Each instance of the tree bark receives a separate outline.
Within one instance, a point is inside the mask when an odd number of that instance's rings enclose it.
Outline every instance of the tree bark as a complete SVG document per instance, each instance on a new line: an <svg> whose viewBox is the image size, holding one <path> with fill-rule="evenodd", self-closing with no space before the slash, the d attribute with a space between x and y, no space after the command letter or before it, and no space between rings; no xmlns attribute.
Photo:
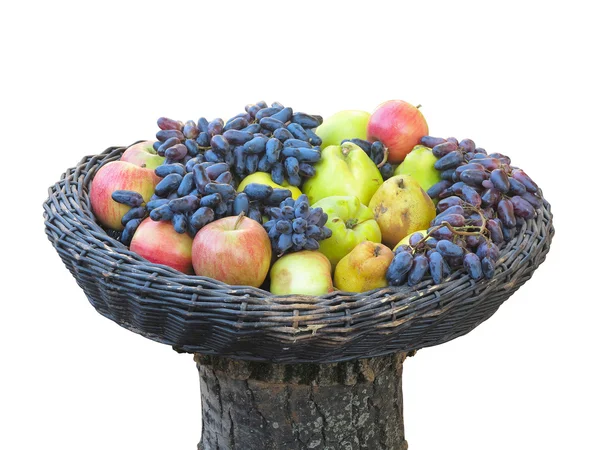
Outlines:
<svg viewBox="0 0 600 450"><path fill-rule="evenodd" d="M195 359L199 371L203 412L201 441L198 445L199 450L270 450L293 449L338 450L405 450L409 447L404 437L403 404L401 385L402 366L407 354L399 354L332 364L274 364L240 361L226 358L196 354Z"/></svg>

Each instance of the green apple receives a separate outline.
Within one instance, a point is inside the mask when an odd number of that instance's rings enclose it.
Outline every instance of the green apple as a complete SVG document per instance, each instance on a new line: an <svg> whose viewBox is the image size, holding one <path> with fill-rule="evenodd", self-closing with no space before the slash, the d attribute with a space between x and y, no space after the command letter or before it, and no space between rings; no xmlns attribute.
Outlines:
<svg viewBox="0 0 600 450"><path fill-rule="evenodd" d="M252 183L256 183L265 185L269 185L275 189L280 188L289 189L292 194L292 198L297 199L302 193L299 188L290 185L284 181L283 185L279 185L275 183L272 179L270 174L265 172L256 172L252 174L245 177L240 183L237 189L237 192L242 192L247 185Z"/></svg>
<svg viewBox="0 0 600 450"><path fill-rule="evenodd" d="M383 182L380 171L366 153L358 146L350 142L346 142L341 145L332 145L325 148L322 152L320 161L315 164L316 174L304 183L303 191L308 197L311 205L323 198L339 195L348 196L356 196L362 204L368 205L371 198Z"/></svg>
<svg viewBox="0 0 600 450"><path fill-rule="evenodd" d="M348 254L360 243L366 241L380 243L382 235L373 213L367 206L363 205L357 197L347 196L333 196L322 199L311 206L315 208L320 206L328 216L326 227L330 228L333 236L320 242L320 250L329 260L334 270L340 260Z"/></svg>
<svg viewBox="0 0 600 450"><path fill-rule="evenodd" d="M325 148L330 145L340 145L341 141L345 139L350 139L357 138L367 140L367 127L371 114L367 112L358 110L343 110L327 118L314 132L323 140L321 147Z"/></svg>
<svg viewBox="0 0 600 450"><path fill-rule="evenodd" d="M432 186L441 180L440 172L433 167L437 159L433 154L431 148L421 145L416 145L406 157L402 163L395 170L394 175L409 175L418 182L423 190L426 191Z"/></svg>
<svg viewBox="0 0 600 450"><path fill-rule="evenodd" d="M143 141L128 147L122 155L120 159L122 161L126 161L141 167L154 170L165 161L165 157L159 156L153 147L154 141Z"/></svg>
<svg viewBox="0 0 600 450"><path fill-rule="evenodd" d="M317 251L312 251L306 250L287 254L278 259L273 265L270 272L270 292L276 295L287 295L291 294L319 296L334 291L331 273L331 266L326 256Z"/></svg>

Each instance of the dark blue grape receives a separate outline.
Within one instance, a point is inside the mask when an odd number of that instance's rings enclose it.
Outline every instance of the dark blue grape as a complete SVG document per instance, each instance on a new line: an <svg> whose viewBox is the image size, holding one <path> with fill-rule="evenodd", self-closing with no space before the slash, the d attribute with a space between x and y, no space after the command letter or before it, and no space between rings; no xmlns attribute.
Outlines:
<svg viewBox="0 0 600 450"><path fill-rule="evenodd" d="M135 219L141 219L145 217L147 213L147 210L145 206L138 206L140 207L131 208L128 212L124 214L121 220L122 225L126 225L130 220Z"/></svg>
<svg viewBox="0 0 600 450"><path fill-rule="evenodd" d="M246 115L238 117L236 117L231 119L227 122L223 128L223 133L224 133L230 130L240 130L248 126L248 122L247 117L243 117Z"/></svg>
<svg viewBox="0 0 600 450"><path fill-rule="evenodd" d="M465 152L474 152L476 146L473 140L469 139L464 139L459 142L459 148L463 150Z"/></svg>
<svg viewBox="0 0 600 450"><path fill-rule="evenodd" d="M316 171L315 167L308 163L303 162L299 164L299 175L305 178L309 178L313 177L316 173Z"/></svg>
<svg viewBox="0 0 600 450"><path fill-rule="evenodd" d="M305 233L308 226L307 221L300 217L298 217L292 221L292 226L294 233L297 233L301 234Z"/></svg>
<svg viewBox="0 0 600 450"><path fill-rule="evenodd" d="M294 138L309 142L308 141L309 137L308 135L302 126L296 123L290 123L286 127L294 137Z"/></svg>
<svg viewBox="0 0 600 450"><path fill-rule="evenodd" d="M463 185L460 190L459 196L472 205L478 208L481 206L481 198L479 194L475 189L467 185Z"/></svg>
<svg viewBox="0 0 600 450"><path fill-rule="evenodd" d="M288 220L278 220L276 224L277 231L282 234L291 234L292 232L292 223Z"/></svg>
<svg viewBox="0 0 600 450"><path fill-rule="evenodd" d="M238 215L243 212L247 216L249 212L250 205L250 201L248 196L244 193L240 193L236 195L233 204L233 215Z"/></svg>
<svg viewBox="0 0 600 450"><path fill-rule="evenodd" d="M413 258L411 253L407 251L403 251L396 253L386 273L386 279L391 286L399 286L405 283L408 273L412 266Z"/></svg>
<svg viewBox="0 0 600 450"><path fill-rule="evenodd" d="M206 148L210 147L211 135L207 132L201 132L197 138L196 139L197 143L200 148Z"/></svg>
<svg viewBox="0 0 600 450"><path fill-rule="evenodd" d="M210 136L221 135L223 131L224 123L222 119L218 118L210 122L207 127L207 131Z"/></svg>
<svg viewBox="0 0 600 450"><path fill-rule="evenodd" d="M499 249L497 245L491 242L484 242L477 248L476 255L481 259L487 257L494 261L498 259L500 253Z"/></svg>
<svg viewBox="0 0 600 450"><path fill-rule="evenodd" d="M191 157L196 157L199 153L199 147L196 141L192 139L186 139L185 143L188 153Z"/></svg>
<svg viewBox="0 0 600 450"><path fill-rule="evenodd" d="M266 145L269 139L265 136L261 136L259 135L244 144L243 147L246 153L251 154L257 154L261 153L265 151Z"/></svg>
<svg viewBox="0 0 600 450"><path fill-rule="evenodd" d="M215 163L217 162L221 162L222 156L219 156L214 150L210 149L211 150L207 150L204 154L204 158L205 158L207 162L211 162Z"/></svg>
<svg viewBox="0 0 600 450"><path fill-rule="evenodd" d="M463 158L462 154L458 151L453 151L438 159L434 164L434 168L440 171L444 170L458 167L459 164L463 162Z"/></svg>
<svg viewBox="0 0 600 450"><path fill-rule="evenodd" d="M174 214L169 207L167 203L163 205L158 207L154 209L150 212L150 218L155 221L164 221L171 220Z"/></svg>
<svg viewBox="0 0 600 450"><path fill-rule="evenodd" d="M440 284L443 280L450 272L450 268L440 253L436 251L432 251L428 256L429 260L429 271L432 277L435 284Z"/></svg>
<svg viewBox="0 0 600 450"><path fill-rule="evenodd" d="M229 142L225 139L223 135L214 135L211 139L210 143L212 150L216 153L220 155L224 155L231 150L231 146Z"/></svg>
<svg viewBox="0 0 600 450"><path fill-rule="evenodd" d="M441 158L452 152L457 151L458 145L453 142L442 142L432 147L432 154L438 158Z"/></svg>
<svg viewBox="0 0 600 450"><path fill-rule="evenodd" d="M235 146L244 144L254 138L253 133L252 133L244 129L245 130L228 130L223 133L222 137L230 144Z"/></svg>
<svg viewBox="0 0 600 450"><path fill-rule="evenodd" d="M294 138L290 138L285 141L283 145L284 147L305 148L312 148L311 144L306 141Z"/></svg>
<svg viewBox="0 0 600 450"><path fill-rule="evenodd" d="M408 285L413 286L421 282L423 278L429 270L429 261L427 257L423 255L418 255L413 258L412 266L409 271L408 276Z"/></svg>
<svg viewBox="0 0 600 450"><path fill-rule="evenodd" d="M260 172L269 172L273 164L274 163L270 163L266 154L263 154L260 158L258 163L257 170Z"/></svg>
<svg viewBox="0 0 600 450"><path fill-rule="evenodd" d="M186 195L186 196L178 198L173 199L169 201L169 207L175 214L181 213L185 213L189 212L194 211L199 208L200 204L200 200L198 197L191 195Z"/></svg>
<svg viewBox="0 0 600 450"><path fill-rule="evenodd" d="M185 214L177 213L173 216L172 222L174 230L181 235L187 231L187 218Z"/></svg>
<svg viewBox="0 0 600 450"><path fill-rule="evenodd" d="M159 141L164 142L169 139L175 137L173 138L177 138L182 143L185 139L185 137L181 131L173 129L169 129L171 130L161 130L156 133L156 137Z"/></svg>
<svg viewBox="0 0 600 450"><path fill-rule="evenodd" d="M215 213L214 210L208 207L200 207L190 218L190 222L193 227L199 230L204 226L213 221L215 217Z"/></svg>
<svg viewBox="0 0 600 450"><path fill-rule="evenodd" d="M430 148L436 147L435 146L443 143L447 141L446 140L442 138L438 137L434 137L429 135L421 137L420 142L423 145Z"/></svg>
<svg viewBox="0 0 600 450"><path fill-rule="evenodd" d="M201 133L204 132L208 132L208 125L209 123L207 119L203 117L201 117L198 119L197 126Z"/></svg>
<svg viewBox="0 0 600 450"><path fill-rule="evenodd" d="M160 147L162 145L164 144L159 141L155 141L153 144L153 148L156 152ZM159 156L165 156L163 155L165 154L161 155Z"/></svg>
<svg viewBox="0 0 600 450"><path fill-rule="evenodd" d="M304 129L310 129L318 127L320 123L319 119L311 115L301 112L297 112L292 115L291 121L295 124L297 124Z"/></svg>
<svg viewBox="0 0 600 450"><path fill-rule="evenodd" d="M286 199L291 197L293 195L289 189L281 188L274 188L271 194L264 200L264 205L277 206Z"/></svg>
<svg viewBox="0 0 600 450"><path fill-rule="evenodd" d="M193 167L192 173L194 177L194 180L196 187L201 194L204 194L206 185L210 182L210 178L208 176L204 167L200 164Z"/></svg>
<svg viewBox="0 0 600 450"><path fill-rule="evenodd" d="M491 172L490 176L490 180L493 184L495 188L499 191L503 193L508 193L510 189L510 184L508 176L502 169L496 169Z"/></svg>
<svg viewBox="0 0 600 450"><path fill-rule="evenodd" d="M111 197L115 202L126 205L132 207L136 207L141 206L144 202L142 195L137 192L128 190L116 190L112 193Z"/></svg>
<svg viewBox="0 0 600 450"><path fill-rule="evenodd" d="M163 205L167 205L170 200L166 199L162 199L158 198L150 201L146 204L146 208L149 212L150 211Z"/></svg>
<svg viewBox="0 0 600 450"><path fill-rule="evenodd" d="M317 239L313 238L308 238L307 237L306 242L304 245L304 249L309 250L317 250L321 247L320 246L318 242Z"/></svg>
<svg viewBox="0 0 600 450"><path fill-rule="evenodd" d="M362 139L356 138L352 138L354 139L347 139L343 140L340 144L342 144L345 142L349 142L353 143L358 146L366 153L369 155L371 154L371 142Z"/></svg>
<svg viewBox="0 0 600 450"><path fill-rule="evenodd" d="M278 129L273 132L273 137L277 139L281 142L284 143L289 139L293 139L294 137L290 131L283 127Z"/></svg>
<svg viewBox="0 0 600 450"><path fill-rule="evenodd" d="M518 181L525 187L528 192L536 194L539 190L537 185L524 171L520 169L515 169L517 170L513 170L511 174L512 178Z"/></svg>
<svg viewBox="0 0 600 450"><path fill-rule="evenodd" d="M315 146L319 146L322 144L322 140L315 132L310 129L305 129L305 131L308 137L309 137L308 141L311 145Z"/></svg>
<svg viewBox="0 0 600 450"><path fill-rule="evenodd" d="M394 175L394 166L390 163L386 162L384 165L379 168L380 172L384 181L390 178Z"/></svg>
<svg viewBox="0 0 600 450"><path fill-rule="evenodd" d="M288 107L283 107L281 110L269 117L275 119L283 123L284 124L289 121L292 117L293 112L292 108Z"/></svg>
<svg viewBox="0 0 600 450"><path fill-rule="evenodd" d="M262 201L266 199L273 193L273 189L271 186L258 183L251 183L246 185L243 192L247 194L248 197L252 200L258 201Z"/></svg>
<svg viewBox="0 0 600 450"><path fill-rule="evenodd" d="M495 263L488 257L484 257L481 261L481 264L483 275L488 279L492 279L495 272Z"/></svg>
<svg viewBox="0 0 600 450"><path fill-rule="evenodd" d="M456 244L448 240L439 240L436 245L436 249L442 256L447 257L461 257L464 252L463 248Z"/></svg>
<svg viewBox="0 0 600 450"><path fill-rule="evenodd" d="M293 233L292 236L292 242L295 247L299 250L303 248L306 244L307 240L307 238L305 234L301 232L302 233Z"/></svg>
<svg viewBox="0 0 600 450"><path fill-rule="evenodd" d="M155 170L156 175L163 178L170 174L175 173L184 176L186 172L185 166L180 163L175 163L171 164L165 164L158 166Z"/></svg>
<svg viewBox="0 0 600 450"><path fill-rule="evenodd" d="M159 156L165 156L166 152L167 149L181 143L181 142L178 138L174 137L172 137L163 142L157 149L157 152Z"/></svg>
<svg viewBox="0 0 600 450"><path fill-rule="evenodd" d="M477 255L473 253L467 253L464 257L463 263L464 267L471 278L477 281L483 278L483 274L481 261Z"/></svg>
<svg viewBox="0 0 600 450"><path fill-rule="evenodd" d="M228 200L228 199L233 197L236 193L235 188L228 184L214 183L211 182L206 185L204 190L207 195L218 193L222 196L224 200Z"/></svg>
<svg viewBox="0 0 600 450"><path fill-rule="evenodd" d="M277 249L280 255L285 253L288 249L292 247L293 244L292 239L292 234L281 234L278 239L277 244Z"/></svg>
<svg viewBox="0 0 600 450"><path fill-rule="evenodd" d="M283 164L278 162L274 164L271 170L271 177L274 183L278 184L279 185L283 184L285 180L285 172Z"/></svg>
<svg viewBox="0 0 600 450"><path fill-rule="evenodd" d="M246 162L246 156L245 151L243 146L236 146L233 153L234 155L234 170L237 175L241 176L244 174Z"/></svg>
<svg viewBox="0 0 600 450"><path fill-rule="evenodd" d="M498 202L497 211L498 216L504 225L508 228L514 228L516 225L516 221L514 213L514 209L513 205L510 200L504 198Z"/></svg>
<svg viewBox="0 0 600 450"><path fill-rule="evenodd" d="M266 117L261 119L259 123L260 123L261 128L274 132L276 129L281 128L286 125L283 122L272 117Z"/></svg>
<svg viewBox="0 0 600 450"><path fill-rule="evenodd" d="M211 180L214 180L219 176L224 173L229 171L229 166L225 163L217 163L209 166L205 168L206 173Z"/></svg>
<svg viewBox="0 0 600 450"><path fill-rule="evenodd" d="M190 194L196 187L193 174L188 172L183 178L178 188L177 193L178 196L182 197Z"/></svg>
<svg viewBox="0 0 600 450"><path fill-rule="evenodd" d="M217 205L223 202L223 197L218 193L213 193L215 194L206 195L200 198L200 206L203 207L215 208Z"/></svg>
<svg viewBox="0 0 600 450"><path fill-rule="evenodd" d="M321 158L321 154L318 150L303 148L284 147L282 151L282 155L287 158L292 157L298 161L303 162L314 163L318 162Z"/></svg>
<svg viewBox="0 0 600 450"><path fill-rule="evenodd" d="M260 155L258 154L248 154L246 158L246 173L249 174L255 173L258 169L258 163L260 159Z"/></svg>
<svg viewBox="0 0 600 450"><path fill-rule="evenodd" d="M280 111L283 108L273 107L264 107L255 114L255 119L259 122L264 118L269 117Z"/></svg>
<svg viewBox="0 0 600 450"><path fill-rule="evenodd" d="M490 237L495 244L500 245L504 242L504 239L502 231L501 222L497 219L489 219L486 223L486 227L490 234Z"/></svg>
<svg viewBox="0 0 600 450"><path fill-rule="evenodd" d="M130 244L135 232L143 220L142 218L135 218L128 221L125 225L120 237L121 242L126 245Z"/></svg>
<svg viewBox="0 0 600 450"><path fill-rule="evenodd" d="M267 142L265 146L265 150L267 159L269 163L273 164L277 162L279 158L281 152L282 146L281 142L275 138L270 138Z"/></svg>
<svg viewBox="0 0 600 450"><path fill-rule="evenodd" d="M377 165L378 165L383 161L385 154L385 146L380 141L376 141L372 144L371 149L371 151L370 156L373 162Z"/></svg>
<svg viewBox="0 0 600 450"><path fill-rule="evenodd" d="M198 136L200 131L193 120L190 120L185 123L183 128L182 131L184 136L188 139L196 139Z"/></svg>
<svg viewBox="0 0 600 450"><path fill-rule="evenodd" d="M157 123L158 127L162 130L181 130L183 126L184 125L180 122L169 118L164 117L160 117L157 121Z"/></svg>
<svg viewBox="0 0 600 450"><path fill-rule="evenodd" d="M228 171L219 175L215 180L215 182L220 183L227 184L231 184L233 180L233 175Z"/></svg>
<svg viewBox="0 0 600 450"><path fill-rule="evenodd" d="M248 217L253 220L261 224L263 220L261 210L257 207L255 207L251 204L248 214Z"/></svg>

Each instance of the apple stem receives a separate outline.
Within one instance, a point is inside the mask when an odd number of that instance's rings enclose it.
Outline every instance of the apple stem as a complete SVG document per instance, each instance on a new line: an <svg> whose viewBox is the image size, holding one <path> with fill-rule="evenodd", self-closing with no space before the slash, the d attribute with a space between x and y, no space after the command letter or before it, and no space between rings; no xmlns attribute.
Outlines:
<svg viewBox="0 0 600 450"><path fill-rule="evenodd" d="M419 103L416 107L416 109L418 109L423 105L420 104Z"/></svg>
<svg viewBox="0 0 600 450"><path fill-rule="evenodd" d="M239 215L234 225L234 230L237 230L238 227L245 215L245 213L243 210Z"/></svg>

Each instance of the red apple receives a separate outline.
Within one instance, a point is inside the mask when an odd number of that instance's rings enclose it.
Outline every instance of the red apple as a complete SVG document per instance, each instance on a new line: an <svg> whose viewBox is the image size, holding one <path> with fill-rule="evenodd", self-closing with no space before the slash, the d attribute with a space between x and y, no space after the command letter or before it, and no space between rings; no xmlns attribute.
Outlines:
<svg viewBox="0 0 600 450"><path fill-rule="evenodd" d="M138 254L151 262L166 265L186 274L193 274L192 259L192 238L186 233L180 234L175 231L170 221L154 221L147 217L138 227L132 239L130 246L130 250Z"/></svg>
<svg viewBox="0 0 600 450"><path fill-rule="evenodd" d="M165 158L158 155L156 151L153 147L154 141L144 141L135 144L126 149L119 160L129 162L130 163L153 170L164 162Z"/></svg>
<svg viewBox="0 0 600 450"><path fill-rule="evenodd" d="M200 229L193 240L192 251L192 261L194 272L198 275L209 277L233 285L247 285L257 287L261 286L269 271L272 253L270 240L267 233L261 224L252 219L242 216L233 216L220 219L209 224Z"/></svg>
<svg viewBox="0 0 600 450"><path fill-rule="evenodd" d="M379 105L371 116L367 126L367 139L372 142L378 140L382 142L389 150L388 161L394 164L401 163L405 157L420 141L421 137L428 134L428 126L424 117L418 108L402 100L390 100Z"/></svg>
<svg viewBox="0 0 600 450"><path fill-rule="evenodd" d="M152 170L143 168L125 161L113 161L101 167L94 177L91 184L90 201L94 215L99 222L106 227L116 230L122 230L121 218L131 207L115 202L112 198L112 193L117 190L130 190L140 193L147 203L153 194L156 184L161 180Z"/></svg>

